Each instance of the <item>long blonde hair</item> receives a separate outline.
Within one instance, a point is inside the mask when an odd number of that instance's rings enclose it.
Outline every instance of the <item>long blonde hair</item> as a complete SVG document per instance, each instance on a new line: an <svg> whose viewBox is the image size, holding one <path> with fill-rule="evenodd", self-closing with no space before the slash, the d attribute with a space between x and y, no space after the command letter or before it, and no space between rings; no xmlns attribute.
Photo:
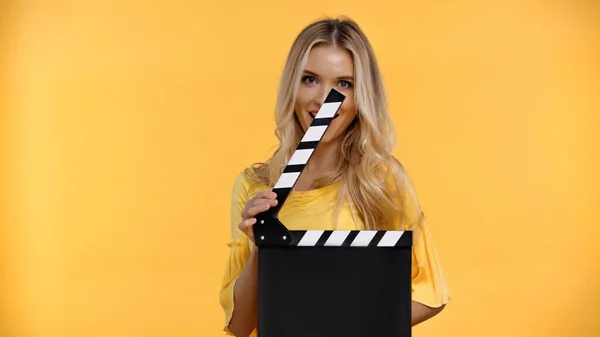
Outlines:
<svg viewBox="0 0 600 337"><path fill-rule="evenodd" d="M346 17L336 19L330 18L313 22L301 31L290 49L280 82L275 112L276 127L275 133L280 143L273 156L264 163L256 163L245 171L248 177L259 183L273 187L294 152L302 137L303 133L294 111L297 90L301 80L301 76L311 50L315 45L328 44L344 48L352 54L354 62L355 78L355 98L357 106L357 120L347 131L343 141L337 166L324 173L317 185L324 186L338 181L342 182L339 193L337 208L338 212L345 201L351 202L362 218L366 229L412 229L422 218L422 213L414 190L402 165L392 154L396 139L395 129L388 113L387 100L382 78L371 44L357 23Z"/></svg>

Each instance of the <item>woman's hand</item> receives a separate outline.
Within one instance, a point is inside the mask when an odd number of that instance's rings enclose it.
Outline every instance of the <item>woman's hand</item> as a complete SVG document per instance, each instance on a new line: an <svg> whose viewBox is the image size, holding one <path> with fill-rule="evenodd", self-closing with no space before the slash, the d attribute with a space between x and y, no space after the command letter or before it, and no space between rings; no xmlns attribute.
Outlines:
<svg viewBox="0 0 600 337"><path fill-rule="evenodd" d="M275 206L278 202L276 193L272 192L272 190L268 189L258 193L246 203L246 207L244 209L241 214L242 220L238 226L240 230L244 232L249 238L255 244L254 237L253 226L256 222L255 216L258 214L268 210L271 207Z"/></svg>
<svg viewBox="0 0 600 337"><path fill-rule="evenodd" d="M249 256L241 274L234 286L234 309L229 325L230 331L236 336L249 336L255 330L257 325L258 291L258 260L257 249L253 249ZM247 201L245 207L241 213L242 219L237 227L246 234L254 244L254 236L253 227L256 222L256 215L265 211L278 204L276 199L277 195L269 189L257 193L254 197Z"/></svg>

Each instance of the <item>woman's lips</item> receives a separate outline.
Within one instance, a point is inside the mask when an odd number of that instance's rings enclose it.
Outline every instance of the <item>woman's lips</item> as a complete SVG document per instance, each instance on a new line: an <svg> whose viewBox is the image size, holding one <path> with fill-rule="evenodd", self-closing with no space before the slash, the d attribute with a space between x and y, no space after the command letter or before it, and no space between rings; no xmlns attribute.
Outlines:
<svg viewBox="0 0 600 337"><path fill-rule="evenodd" d="M309 111L309 114L313 119L316 118L316 113L318 112ZM335 119L340 115L336 113L337 114L335 114L333 119Z"/></svg>

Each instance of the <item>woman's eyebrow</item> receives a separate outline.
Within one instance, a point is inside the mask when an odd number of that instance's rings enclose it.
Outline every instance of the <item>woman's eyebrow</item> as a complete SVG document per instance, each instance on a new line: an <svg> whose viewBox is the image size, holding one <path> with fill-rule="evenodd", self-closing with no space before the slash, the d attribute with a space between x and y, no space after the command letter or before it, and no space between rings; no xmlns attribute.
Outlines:
<svg viewBox="0 0 600 337"><path fill-rule="evenodd" d="M354 80L354 77L349 75L344 75L346 76L341 76L336 79L345 80ZM304 73L317 77L319 77L319 75L317 73L307 69L306 70L305 68Z"/></svg>

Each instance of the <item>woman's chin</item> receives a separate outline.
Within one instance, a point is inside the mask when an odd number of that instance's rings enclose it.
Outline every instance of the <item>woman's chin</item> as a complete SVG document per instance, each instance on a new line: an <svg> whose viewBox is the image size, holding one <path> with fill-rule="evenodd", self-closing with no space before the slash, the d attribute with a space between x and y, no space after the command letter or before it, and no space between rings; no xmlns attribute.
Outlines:
<svg viewBox="0 0 600 337"><path fill-rule="evenodd" d="M336 130L332 129L328 129L325 133L321 139L321 143L329 144L341 141L343 135L339 134L340 133Z"/></svg>

